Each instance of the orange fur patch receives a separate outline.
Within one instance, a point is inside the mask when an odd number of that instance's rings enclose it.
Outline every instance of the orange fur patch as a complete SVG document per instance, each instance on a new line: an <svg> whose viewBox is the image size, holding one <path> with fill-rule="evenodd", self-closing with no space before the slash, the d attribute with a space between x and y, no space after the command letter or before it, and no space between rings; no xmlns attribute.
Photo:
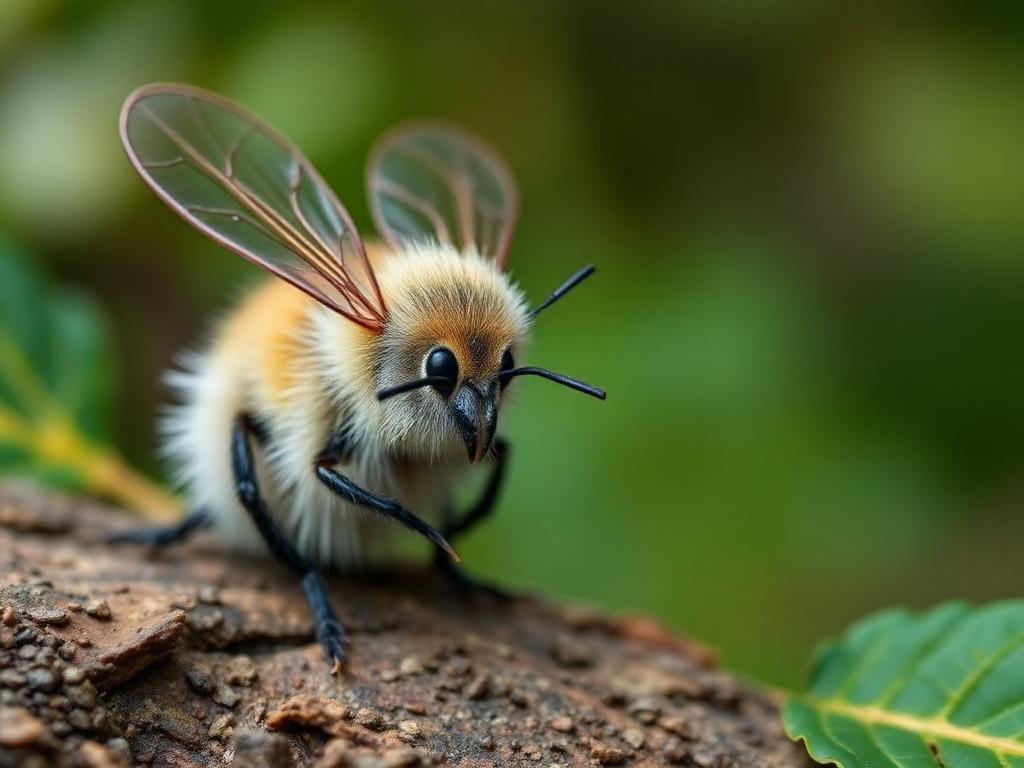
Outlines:
<svg viewBox="0 0 1024 768"><path fill-rule="evenodd" d="M222 329L219 346L221 350L244 361L249 361L243 367L254 386L255 392L277 406L286 400L288 390L295 384L298 361L303 352L301 341L310 311L314 304L313 300L290 285L277 280L270 280L251 294L231 316Z"/></svg>

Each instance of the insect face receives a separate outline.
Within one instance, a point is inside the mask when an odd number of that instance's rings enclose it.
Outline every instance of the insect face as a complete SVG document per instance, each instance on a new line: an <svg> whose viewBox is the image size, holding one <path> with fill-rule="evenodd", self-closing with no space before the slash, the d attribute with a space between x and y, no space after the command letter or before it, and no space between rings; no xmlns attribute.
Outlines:
<svg viewBox="0 0 1024 768"><path fill-rule="evenodd" d="M465 446L470 460L477 461L484 455L492 442L497 423L498 411L499 383L496 376L461 376L456 354L446 347L440 345L429 352L425 361L425 375L441 380L432 386L439 396L447 400L451 415Z"/></svg>
<svg viewBox="0 0 1024 768"><path fill-rule="evenodd" d="M382 265L381 280L392 310L380 349L378 386L398 388L405 382L422 382L416 391L381 402L385 424L397 437L399 433L434 452L462 451L473 462L486 456L494 439L503 393L502 370L510 368L515 353L524 343L529 320L523 298L504 273L494 268L489 261L434 247L428 253L413 252Z"/></svg>

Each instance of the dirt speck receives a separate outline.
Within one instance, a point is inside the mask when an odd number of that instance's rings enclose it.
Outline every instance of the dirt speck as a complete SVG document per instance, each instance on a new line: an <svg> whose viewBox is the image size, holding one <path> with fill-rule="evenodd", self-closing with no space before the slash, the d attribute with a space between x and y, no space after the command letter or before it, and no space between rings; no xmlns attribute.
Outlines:
<svg viewBox="0 0 1024 768"><path fill-rule="evenodd" d="M690 751L680 738L676 737L672 737L665 742L662 748L663 755L668 762L672 764L683 764L690 759Z"/></svg>
<svg viewBox="0 0 1024 768"><path fill-rule="evenodd" d="M648 725L653 724L657 719L661 711L661 705L658 700L653 697L645 696L637 699L629 705L627 711L638 721L643 724Z"/></svg>
<svg viewBox="0 0 1024 768"><path fill-rule="evenodd" d="M202 694L208 695L214 693L215 685L209 674L204 670L194 667L187 670L185 676L188 683L194 690Z"/></svg>
<svg viewBox="0 0 1024 768"><path fill-rule="evenodd" d="M592 654L587 646L579 640L566 634L558 634L551 650L552 656L557 663L567 668L582 668L590 666L593 662Z"/></svg>
<svg viewBox="0 0 1024 768"><path fill-rule="evenodd" d="M313 696L295 696L288 699L266 715L266 726L273 730L295 727L317 728L328 733L340 733L338 726L348 717L348 708L338 700Z"/></svg>
<svg viewBox="0 0 1024 768"><path fill-rule="evenodd" d="M50 669L42 668L44 669L33 669L29 671L26 678L28 686L34 690L46 693L54 693L60 685L61 679L55 672Z"/></svg>
<svg viewBox="0 0 1024 768"><path fill-rule="evenodd" d="M472 679L465 688L464 692L466 697L471 700L477 700L485 698L489 694L491 687L491 676L487 673L481 673Z"/></svg>
<svg viewBox="0 0 1024 768"><path fill-rule="evenodd" d="M82 764L88 768L127 768L128 763L124 758L107 747L94 741L84 741L79 749L79 757Z"/></svg>
<svg viewBox="0 0 1024 768"><path fill-rule="evenodd" d="M636 750L642 749L645 746L646 738L642 730L636 729L627 729L622 732L622 739L632 748Z"/></svg>
<svg viewBox="0 0 1024 768"><path fill-rule="evenodd" d="M221 739L225 738L231 734L233 724L235 721L233 714L228 713L219 716L213 720L208 730L208 735L213 738L217 739Z"/></svg>
<svg viewBox="0 0 1024 768"><path fill-rule="evenodd" d="M400 674L404 676L413 676L423 673L424 669L422 662L417 658L413 656L407 656L400 661L399 668Z"/></svg>
<svg viewBox="0 0 1024 768"><path fill-rule="evenodd" d="M240 694L227 685L222 683L215 686L212 697L216 703L229 708L233 708L238 703L241 698Z"/></svg>
<svg viewBox="0 0 1024 768"><path fill-rule="evenodd" d="M589 748L591 756L603 765L621 765L625 763L628 758L628 754L623 750L609 745L592 738L589 742Z"/></svg>
<svg viewBox="0 0 1024 768"><path fill-rule="evenodd" d="M404 739L414 740L418 738L422 735L422 730L420 726L416 721L410 720L404 720L398 723L398 729L400 736Z"/></svg>
<svg viewBox="0 0 1024 768"><path fill-rule="evenodd" d="M227 670L227 681L231 684L246 687L251 687L258 677L258 672L256 666L251 657L244 655L237 655L230 660Z"/></svg>
<svg viewBox="0 0 1024 768"><path fill-rule="evenodd" d="M83 606L85 613L94 618L102 620L109 620L112 615L108 604L105 600L98 598L92 598L86 602Z"/></svg>
<svg viewBox="0 0 1024 768"><path fill-rule="evenodd" d="M41 738L45 732L45 727L42 721L35 717L24 707L0 707L0 745L9 748L17 748L31 745Z"/></svg>
<svg viewBox="0 0 1024 768"><path fill-rule="evenodd" d="M522 709L526 709L530 707L530 698L523 691L516 689L508 691L507 697L510 702L517 707Z"/></svg>
<svg viewBox="0 0 1024 768"><path fill-rule="evenodd" d="M61 625L66 624L69 620L69 614L66 608L49 604L41 603L29 607L27 614L30 619L41 624L54 625Z"/></svg>
<svg viewBox="0 0 1024 768"><path fill-rule="evenodd" d="M354 722L358 725L373 731L380 731L384 730L386 724L383 716L377 710L367 707L363 707L356 711L354 718Z"/></svg>
<svg viewBox="0 0 1024 768"><path fill-rule="evenodd" d="M659 727L683 739L690 740L696 738L695 726L681 717L675 716L664 716L658 719L657 723Z"/></svg>
<svg viewBox="0 0 1024 768"><path fill-rule="evenodd" d="M522 755L528 759L535 762L540 761L543 756L542 750L537 746L533 744L524 746L521 751Z"/></svg>
<svg viewBox="0 0 1024 768"><path fill-rule="evenodd" d="M200 587L197 593L197 600L202 603L209 605L221 605L221 599L219 591L216 587L207 585Z"/></svg>
<svg viewBox="0 0 1024 768"><path fill-rule="evenodd" d="M575 730L575 726L571 717L563 714L552 719L549 726L554 730L560 733L571 733Z"/></svg>
<svg viewBox="0 0 1024 768"><path fill-rule="evenodd" d="M295 764L287 740L278 734L272 734L262 730L245 728L237 730L234 740L234 758L231 764L232 768L294 768Z"/></svg>

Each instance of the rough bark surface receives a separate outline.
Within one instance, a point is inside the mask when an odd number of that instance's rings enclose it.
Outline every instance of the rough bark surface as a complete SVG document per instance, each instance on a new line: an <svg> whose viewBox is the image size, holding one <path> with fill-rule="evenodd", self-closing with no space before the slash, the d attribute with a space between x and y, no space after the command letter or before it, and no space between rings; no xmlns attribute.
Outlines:
<svg viewBox="0 0 1024 768"><path fill-rule="evenodd" d="M333 677L313 639L308 613L295 580L270 562L222 554L208 536L156 553L139 546L103 544L103 533L137 524L124 513L91 503L11 487L0 489L0 765L5 766L346 766L679 765L712 768L772 768L806 766L806 757L782 733L774 705L714 667L710 653L642 618L617 619L524 596L507 604L465 599L423 571L330 581L330 588L351 635L351 651L345 671Z"/></svg>

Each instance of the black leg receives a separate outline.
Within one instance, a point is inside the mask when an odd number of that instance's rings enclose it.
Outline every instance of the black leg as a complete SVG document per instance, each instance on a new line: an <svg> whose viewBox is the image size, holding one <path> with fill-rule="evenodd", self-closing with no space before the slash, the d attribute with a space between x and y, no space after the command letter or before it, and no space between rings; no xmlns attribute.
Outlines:
<svg viewBox="0 0 1024 768"><path fill-rule="evenodd" d="M511 600L512 596L508 591L486 580L466 572L465 568L453 563L435 550L434 564L458 591L468 596L481 595L503 601Z"/></svg>
<svg viewBox="0 0 1024 768"><path fill-rule="evenodd" d="M250 514L257 528L274 556L283 562L300 578L314 621L317 636L327 656L337 670L344 656L345 644L345 634L332 608L324 586L312 563L294 548L270 514L259 492L250 439L252 426L245 415L237 417L233 430L231 446L233 469L237 495L241 504Z"/></svg>
<svg viewBox="0 0 1024 768"><path fill-rule="evenodd" d="M499 437L494 440L494 454L495 464L480 499L468 510L456 519L447 521L441 530L447 539L453 540L467 532L489 516L493 510L503 482L509 451L509 447L507 441Z"/></svg>
<svg viewBox="0 0 1024 768"><path fill-rule="evenodd" d="M327 656L337 670L345 654L346 637L344 629L335 615L325 587L316 570L310 568L302 578L302 588L307 599L314 622L317 637Z"/></svg>
<svg viewBox="0 0 1024 768"><path fill-rule="evenodd" d="M195 531L209 526L212 521L207 512L203 510L198 510L183 518L180 522L165 526L134 529L112 533L104 539L109 543L125 543L144 544L159 547L163 547L184 540Z"/></svg>
<svg viewBox="0 0 1024 768"><path fill-rule="evenodd" d="M362 488L348 478L331 468L337 458L326 450L318 460L315 467L316 476L325 485L340 497L353 504L369 509L384 518L397 523L422 535L436 545L438 554L455 562L460 560L443 535L416 515L395 501L378 496Z"/></svg>
<svg viewBox="0 0 1024 768"><path fill-rule="evenodd" d="M469 510L457 517L449 510L442 531L446 538L453 540L466 532L488 517L492 513L503 482L509 450L508 442L501 438L496 438L494 444L495 464L481 497ZM435 564L461 592L483 594L505 600L510 597L508 593L496 586L466 573L464 569L439 556L440 552L435 552Z"/></svg>

